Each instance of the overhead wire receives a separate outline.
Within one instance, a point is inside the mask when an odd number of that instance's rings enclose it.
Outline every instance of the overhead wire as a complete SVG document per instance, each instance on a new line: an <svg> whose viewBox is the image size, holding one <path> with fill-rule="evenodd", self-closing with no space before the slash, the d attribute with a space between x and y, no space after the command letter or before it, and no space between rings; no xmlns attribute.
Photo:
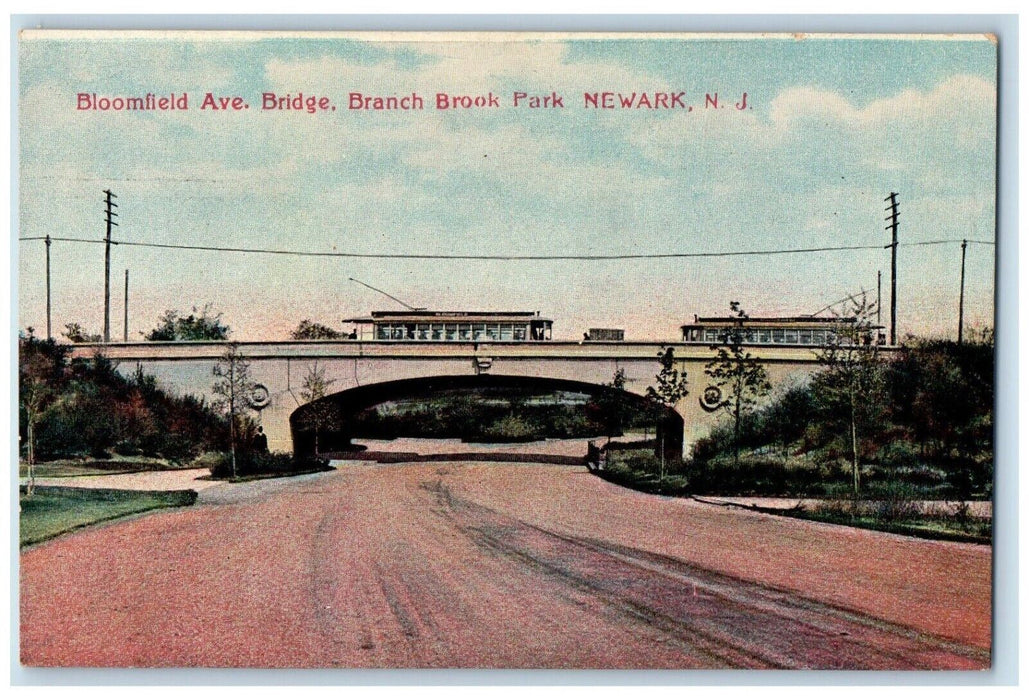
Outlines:
<svg viewBox="0 0 1029 700"><path fill-rule="evenodd" d="M734 257L770 255L802 254L883 249L882 245L859 245L700 252L649 253L629 254L560 254L554 255L532 254L496 254L492 255L431 253L383 253L293 250L287 249L175 244L134 241L112 241L113 245L161 249L311 257L362 259L495 261L611 261ZM967 242L990 245L995 242L976 239L945 239L947 240L921 241L898 244L903 246L920 246ZM69 237L19 237L19 241L46 240L64 242L103 244L106 240Z"/></svg>

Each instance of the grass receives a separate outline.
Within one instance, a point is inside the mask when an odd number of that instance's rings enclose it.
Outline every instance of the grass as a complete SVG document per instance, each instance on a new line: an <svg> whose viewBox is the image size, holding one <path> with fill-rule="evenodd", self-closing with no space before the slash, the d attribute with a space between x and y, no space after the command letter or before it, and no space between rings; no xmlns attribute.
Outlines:
<svg viewBox="0 0 1029 700"><path fill-rule="evenodd" d="M198 494L191 490L167 491L138 491L36 486L32 497L27 497L23 486L20 496L20 546L25 547L89 525L155 509L193 505Z"/></svg>
<svg viewBox="0 0 1029 700"><path fill-rule="evenodd" d="M689 496L688 482L681 474L667 473L677 466L670 461L665 465L667 471L663 477L659 476L660 460L654 454L652 449L621 449L609 451L604 469L595 473L600 477L613 483L635 490L659 495L676 496Z"/></svg>
<svg viewBox="0 0 1029 700"><path fill-rule="evenodd" d="M160 471L192 468L191 464L175 464L163 459L148 457L131 457L116 455L106 459L62 459L37 463L34 467L35 478L56 478L134 473L144 471ZM19 475L24 478L28 476L28 464L22 461L19 465Z"/></svg>
<svg viewBox="0 0 1029 700"><path fill-rule="evenodd" d="M816 508L810 509L797 509L779 514L792 517L929 539L984 544L988 545L992 543L992 521L984 519L973 519L963 522L954 516L921 514L906 518L892 519L883 519L864 513L853 514L833 507Z"/></svg>

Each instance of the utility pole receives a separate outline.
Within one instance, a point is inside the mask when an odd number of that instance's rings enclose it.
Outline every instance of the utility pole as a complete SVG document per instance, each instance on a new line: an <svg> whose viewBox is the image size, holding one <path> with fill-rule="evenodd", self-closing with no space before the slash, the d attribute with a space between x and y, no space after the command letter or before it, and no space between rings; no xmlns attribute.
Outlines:
<svg viewBox="0 0 1029 700"><path fill-rule="evenodd" d="M960 290L959 305L958 334L958 345L962 344L963 340L964 297L965 275L965 262L966 256L967 240L962 240L961 251L962 251L961 260Z"/></svg>
<svg viewBox="0 0 1029 700"><path fill-rule="evenodd" d="M129 271L127 268L125 271L124 296L124 326L123 341L128 342L128 311L129 289Z"/></svg>
<svg viewBox="0 0 1029 700"><path fill-rule="evenodd" d="M46 255L46 306L47 340L52 339L51 312L51 277L50 250L52 242L48 233L45 239Z"/></svg>
<svg viewBox="0 0 1029 700"><path fill-rule="evenodd" d="M112 227L117 225L112 218L118 215L112 210L118 206L111 200L117 197L108 189L104 191L106 208L105 212L106 218L105 261L105 297L104 320L104 332L103 336L105 344L110 342L110 255Z"/></svg>
<svg viewBox="0 0 1029 700"><path fill-rule="evenodd" d="M877 273L877 301L876 305L877 321L877 326L881 326L882 323L881 316L882 281L882 272L880 269Z"/></svg>
<svg viewBox="0 0 1029 700"><path fill-rule="evenodd" d="M890 345L896 345L896 291L897 257L899 217L898 193L892 191L884 201L889 201L890 205L887 209L891 214L885 219L890 222L886 228L892 231L892 243L887 247L891 248L891 303L890 326Z"/></svg>

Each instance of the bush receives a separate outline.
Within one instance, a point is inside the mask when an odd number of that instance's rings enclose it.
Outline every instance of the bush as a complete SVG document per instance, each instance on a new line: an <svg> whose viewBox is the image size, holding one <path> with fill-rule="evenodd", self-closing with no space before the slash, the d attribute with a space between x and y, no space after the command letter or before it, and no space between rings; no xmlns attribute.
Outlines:
<svg viewBox="0 0 1029 700"><path fill-rule="evenodd" d="M331 469L327 460L310 457L300 460L294 458L291 454L278 452L262 453L237 453L236 466L236 477L288 475L300 472L323 471ZM231 453L220 452L218 453L206 453L193 464L202 465L210 470L213 479L228 479L233 477Z"/></svg>
<svg viewBox="0 0 1029 700"><path fill-rule="evenodd" d="M920 513L920 505L918 501L923 497L920 491L915 487L903 481L892 481L877 486L871 495L872 499L868 507L870 515L879 521L889 523L916 518Z"/></svg>
<svg viewBox="0 0 1029 700"><path fill-rule="evenodd" d="M633 470L624 462L609 463L604 470L595 473L610 482L636 490L660 495L681 496L689 494L689 485L685 476L678 474L667 474L663 477L659 476L655 466L655 472Z"/></svg>
<svg viewBox="0 0 1029 700"><path fill-rule="evenodd" d="M489 441L506 442L529 441L538 439L538 431L526 421L514 415L509 415L493 422L482 430L478 437Z"/></svg>
<svg viewBox="0 0 1029 700"><path fill-rule="evenodd" d="M29 405L26 398L43 388L43 400L35 410L35 458L41 460L86 456L107 459L113 452L131 456L161 457L174 461L188 461L203 450L227 443L227 423L204 399L170 394L158 386L156 379L140 370L122 374L115 363L101 354L88 358L68 358L68 347L37 338L30 333L19 338L19 382L20 394L19 429L26 452Z"/></svg>
<svg viewBox="0 0 1029 700"><path fill-rule="evenodd" d="M651 450L639 449L609 451L604 469L595 473L610 482L644 492L662 495L689 495L689 485L687 477L682 472L682 463L675 460L666 460L665 466L666 474L660 477L661 461Z"/></svg>
<svg viewBox="0 0 1029 700"><path fill-rule="evenodd" d="M644 474L659 475L661 468L660 458L651 451L647 450L627 450L625 451L610 451L608 463L622 466L629 471Z"/></svg>
<svg viewBox="0 0 1029 700"><path fill-rule="evenodd" d="M825 495L832 489L835 483L845 481L847 474L839 464L833 461L822 462L794 459L788 464L777 456L764 454L756 455L742 455L738 467L732 458L723 456L706 462L693 461L687 465L685 470L694 493L727 496L732 495L793 497Z"/></svg>

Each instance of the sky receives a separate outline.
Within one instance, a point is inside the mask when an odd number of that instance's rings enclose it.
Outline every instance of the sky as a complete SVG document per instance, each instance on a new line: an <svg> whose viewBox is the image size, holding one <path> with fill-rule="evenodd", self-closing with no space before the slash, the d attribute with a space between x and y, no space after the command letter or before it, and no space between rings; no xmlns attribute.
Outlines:
<svg viewBox="0 0 1029 700"><path fill-rule="evenodd" d="M984 37L670 36L633 37L545 36L327 35L45 34L24 34L19 47L20 237L103 238L103 189L118 195L116 241L377 254L559 255L693 253L889 244L884 197L899 192L898 333L956 337L961 244L910 245L935 240L995 241L996 46ZM122 338L124 269L130 270L129 337L154 328L162 312L212 305L239 340L284 340L302 318L349 330L340 320L401 306L347 279L357 278L415 306L441 310L538 310L554 321L554 337L576 339L590 327L624 328L628 339L671 340L694 315L724 315L734 300L753 316L809 314L863 289L874 300L880 271L887 310L891 254L885 248L769 256L581 261L406 260L279 256L113 246L111 338ZM104 246L57 240L51 248L54 335L73 322L99 333L103 324ZM19 326L45 330L45 247L40 240L19 243ZM993 326L994 246L970 242L966 262L966 327ZM692 111L585 108L583 93L682 92ZM98 111L77 109L79 92L109 97L189 94L186 111ZM379 112L348 109L348 94L423 96L425 110ZM314 113L261 109L264 92L326 96L337 109ZM500 108L435 110L435 94L496 95ZM510 105L515 91L564 97L561 109L524 109ZM199 110L204 93L241 97L251 108L236 112ZM718 93L721 108L705 108L705 95Z"/></svg>

